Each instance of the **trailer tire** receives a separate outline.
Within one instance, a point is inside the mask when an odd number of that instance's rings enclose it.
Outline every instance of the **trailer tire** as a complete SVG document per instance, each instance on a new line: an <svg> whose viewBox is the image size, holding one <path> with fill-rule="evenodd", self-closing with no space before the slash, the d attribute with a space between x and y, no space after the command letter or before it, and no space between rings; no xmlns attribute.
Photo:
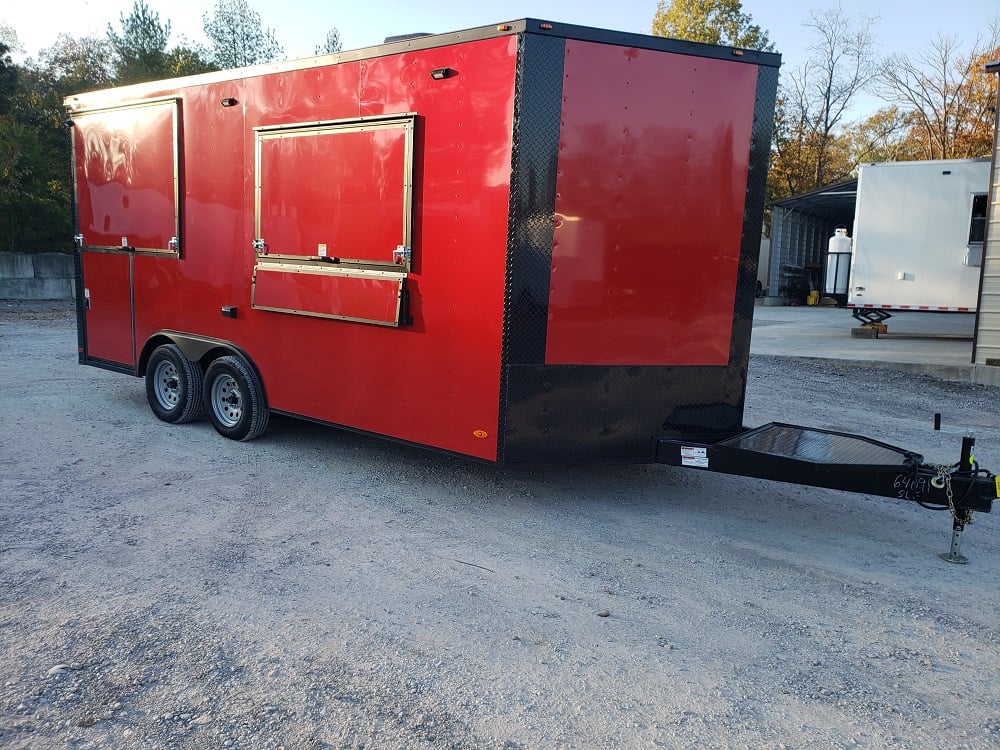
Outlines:
<svg viewBox="0 0 1000 750"><path fill-rule="evenodd" d="M200 363L190 361L176 344L170 343L157 347L151 354L146 368L145 381L147 400L153 412L160 420L170 423L178 424L190 422L203 415L202 387L203 373Z"/></svg>
<svg viewBox="0 0 1000 750"><path fill-rule="evenodd" d="M238 356L227 355L214 360L209 366L205 374L203 391L205 408L215 430L225 437L240 441L248 441L259 437L266 429L269 417L262 384L254 369Z"/></svg>

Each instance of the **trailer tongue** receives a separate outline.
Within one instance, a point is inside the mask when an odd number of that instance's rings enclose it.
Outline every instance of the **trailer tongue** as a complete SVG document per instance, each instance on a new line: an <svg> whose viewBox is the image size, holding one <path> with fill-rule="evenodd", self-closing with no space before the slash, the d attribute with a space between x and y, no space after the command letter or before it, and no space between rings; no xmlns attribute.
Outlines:
<svg viewBox="0 0 1000 750"><path fill-rule="evenodd" d="M967 563L959 551L964 526L971 523L973 511L990 512L994 498L1000 495L1000 478L978 467L972 454L975 438L963 437L960 461L951 465L927 465L919 454L862 436L783 423L771 423L712 442L704 443L673 439L658 439L656 447L657 463L695 468L723 473L909 500L929 508L950 510L953 520L952 544L949 553L941 555L948 562Z"/></svg>

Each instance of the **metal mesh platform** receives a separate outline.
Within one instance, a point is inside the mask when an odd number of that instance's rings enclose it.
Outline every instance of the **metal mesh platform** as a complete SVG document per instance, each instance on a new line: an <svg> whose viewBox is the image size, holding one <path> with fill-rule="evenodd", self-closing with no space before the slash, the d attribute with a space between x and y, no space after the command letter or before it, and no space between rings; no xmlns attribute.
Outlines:
<svg viewBox="0 0 1000 750"><path fill-rule="evenodd" d="M911 465L915 459L919 464L921 457L899 448L858 436L775 423L773 423L720 442L718 445L823 464L900 465Z"/></svg>

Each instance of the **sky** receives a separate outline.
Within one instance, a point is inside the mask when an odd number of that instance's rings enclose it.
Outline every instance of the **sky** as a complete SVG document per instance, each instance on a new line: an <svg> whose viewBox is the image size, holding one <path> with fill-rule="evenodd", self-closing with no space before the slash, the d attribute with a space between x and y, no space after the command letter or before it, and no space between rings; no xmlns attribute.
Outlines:
<svg viewBox="0 0 1000 750"><path fill-rule="evenodd" d="M656 0L494 0L488 3L462 0L249 0L249 5L261 15L264 27L272 28L288 59L312 55L316 46L322 43L329 28L339 28L344 50L376 45L388 36L417 32L442 33L526 17L647 34L657 6ZM810 33L802 26L811 11L841 6L851 17L878 15L873 23L880 56L900 52L920 52L939 31L956 37L964 48L971 46L979 33L986 35L992 21L1000 16L998 0L965 0L943 4L937 0L746 0L742 7L766 31L782 56L786 74L806 61ZM105 33L110 22L118 28L119 16L130 12L133 0L7 0L0 8L0 22L13 27L28 57L53 43L60 31L79 36ZM161 21L171 20L171 44L177 43L182 35L190 41L207 43L202 30L202 15L211 10L216 0L147 0L148 7L159 13Z"/></svg>

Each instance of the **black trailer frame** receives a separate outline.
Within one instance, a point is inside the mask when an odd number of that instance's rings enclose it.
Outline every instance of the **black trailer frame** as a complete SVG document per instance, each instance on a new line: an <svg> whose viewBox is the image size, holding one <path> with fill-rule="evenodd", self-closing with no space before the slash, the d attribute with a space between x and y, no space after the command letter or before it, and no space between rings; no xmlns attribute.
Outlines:
<svg viewBox="0 0 1000 750"><path fill-rule="evenodd" d="M971 452L976 439L964 436L959 461L950 465L925 464L920 454L865 437L829 430L774 422L707 442L662 438L656 440L656 462L664 464L791 483L908 500L930 509L950 510L953 521L951 550L943 558L949 562L964 563L968 560L960 554L962 532L976 511L990 513L994 499L1000 496L1000 478L978 467Z"/></svg>

